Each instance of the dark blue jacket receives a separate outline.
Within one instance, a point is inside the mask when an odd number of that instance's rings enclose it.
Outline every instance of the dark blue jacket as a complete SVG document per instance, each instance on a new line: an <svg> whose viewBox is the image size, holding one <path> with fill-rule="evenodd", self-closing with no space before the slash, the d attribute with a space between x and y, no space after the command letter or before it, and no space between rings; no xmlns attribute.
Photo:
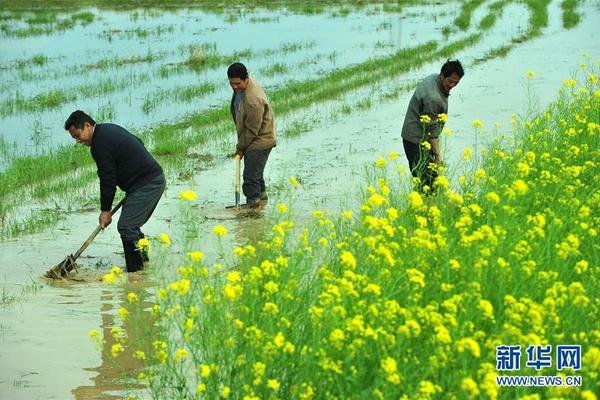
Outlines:
<svg viewBox="0 0 600 400"><path fill-rule="evenodd" d="M100 199L102 211L110 211L115 194L117 186L126 192L133 191L141 187L162 173L162 168L146 149L142 141L123 128L114 124L104 123L95 125L90 150L97 166L97 171L100 182Z"/></svg>

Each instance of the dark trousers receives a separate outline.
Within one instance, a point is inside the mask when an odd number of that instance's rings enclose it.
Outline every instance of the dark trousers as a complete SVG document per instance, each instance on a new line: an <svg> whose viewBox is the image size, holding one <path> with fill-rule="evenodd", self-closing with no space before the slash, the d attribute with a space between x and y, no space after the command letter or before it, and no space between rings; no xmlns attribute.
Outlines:
<svg viewBox="0 0 600 400"><path fill-rule="evenodd" d="M418 190L422 190L423 186L426 185L431 189L433 189L432 183L437 176L437 172L435 169L429 168L429 165L434 162L433 155L431 151L417 144L403 140L404 150L409 163L409 167L413 177L419 178L420 182L417 186Z"/></svg>
<svg viewBox="0 0 600 400"><path fill-rule="evenodd" d="M117 227L121 237L124 241L135 242L143 235L140 229L150 218L164 191L166 183L164 175L161 174L138 189L126 193L125 199Z"/></svg>
<svg viewBox="0 0 600 400"><path fill-rule="evenodd" d="M244 194L248 200L255 200L260 198L261 192L265 191L265 184L263 175L266 164L272 148L262 150L250 150L245 153L243 158L244 160L243 183L242 188Z"/></svg>

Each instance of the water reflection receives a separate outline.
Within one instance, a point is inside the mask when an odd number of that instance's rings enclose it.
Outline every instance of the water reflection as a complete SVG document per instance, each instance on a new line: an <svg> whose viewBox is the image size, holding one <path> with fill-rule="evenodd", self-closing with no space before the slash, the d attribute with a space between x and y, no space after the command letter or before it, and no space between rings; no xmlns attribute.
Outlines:
<svg viewBox="0 0 600 400"><path fill-rule="evenodd" d="M134 350L141 350L146 354L150 354L152 331L154 327L150 310L153 304L149 301L150 295L147 289L150 285L147 275L137 274L128 276L128 281L124 288L106 288L102 290L100 298L100 312L101 318L100 337L102 345L100 350L100 366L83 369L95 373L90 385L82 385L70 391L76 399L121 399L129 392L145 388L136 381L139 373L143 371L144 363L134 355ZM125 351L118 353L117 358L113 357L113 345L124 344ZM123 322L119 316L119 311L122 307L129 311L128 317ZM131 293L135 294L137 300L132 302L128 300ZM124 334L125 340L119 339Z"/></svg>

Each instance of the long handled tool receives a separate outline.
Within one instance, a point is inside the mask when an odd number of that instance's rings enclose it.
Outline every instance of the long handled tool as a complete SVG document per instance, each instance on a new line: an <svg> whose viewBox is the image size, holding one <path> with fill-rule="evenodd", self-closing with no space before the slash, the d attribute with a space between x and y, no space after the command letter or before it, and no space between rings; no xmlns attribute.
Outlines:
<svg viewBox="0 0 600 400"><path fill-rule="evenodd" d="M236 166L235 187L235 205L231 206L226 206L226 208L239 208L240 204L240 180L241 158L239 154L236 154L235 159L236 157Z"/></svg>
<svg viewBox="0 0 600 400"><path fill-rule="evenodd" d="M60 279L67 276L71 271L77 268L75 261L91 243L97 235L102 229L101 225L100 224L88 238L74 255L70 255L66 257L63 261L45 273L45 278L56 279ZM122 199L111 211L111 216L115 214L115 212L119 210L126 199Z"/></svg>

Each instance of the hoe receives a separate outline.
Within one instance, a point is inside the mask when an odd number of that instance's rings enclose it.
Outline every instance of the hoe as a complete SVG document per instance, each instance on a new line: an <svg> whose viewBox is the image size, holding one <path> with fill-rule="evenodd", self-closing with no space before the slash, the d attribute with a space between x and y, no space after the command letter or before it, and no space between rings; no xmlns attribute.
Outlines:
<svg viewBox="0 0 600 400"><path fill-rule="evenodd" d="M64 260L51 269L45 273L44 277L52 279L60 279L65 277L72 271L77 269L76 260L91 243L97 235L102 229L101 225L99 225L83 244L75 254L68 255ZM113 214L120 209L123 204L125 199L122 199L111 211L111 215L115 215Z"/></svg>

